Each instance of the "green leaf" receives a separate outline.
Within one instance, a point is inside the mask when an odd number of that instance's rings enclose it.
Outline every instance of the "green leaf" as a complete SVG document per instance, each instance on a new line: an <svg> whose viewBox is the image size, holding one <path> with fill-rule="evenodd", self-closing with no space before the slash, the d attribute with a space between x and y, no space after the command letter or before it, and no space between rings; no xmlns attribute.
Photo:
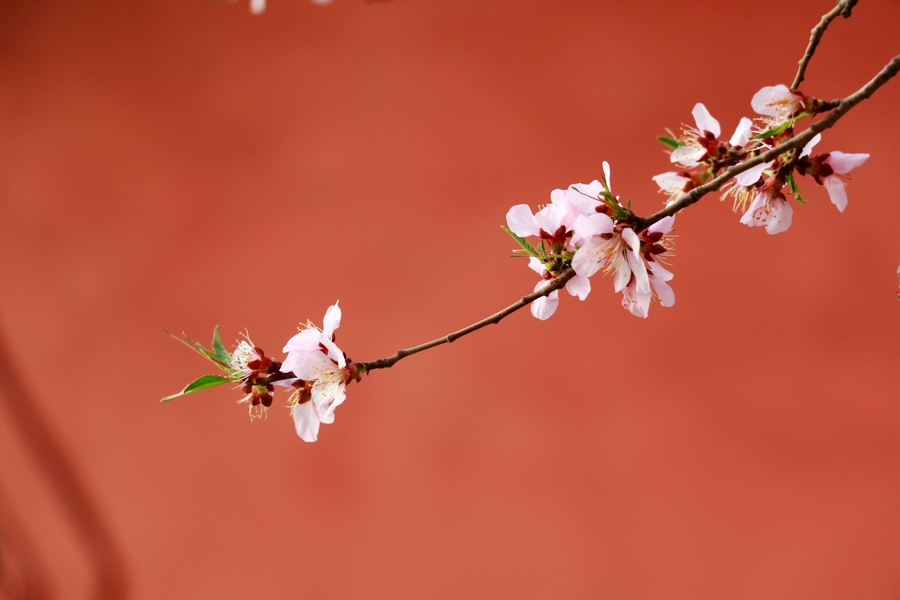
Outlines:
<svg viewBox="0 0 900 600"><path fill-rule="evenodd" d="M166 402L185 395L194 392L228 383L233 381L232 379L218 375L205 375L188 384L181 392L163 398L160 402Z"/></svg>
<svg viewBox="0 0 900 600"><path fill-rule="evenodd" d="M217 325L214 330L212 345L213 350L216 356L219 360L227 365L231 366L231 357L222 342L219 335L219 326Z"/></svg>
<svg viewBox="0 0 900 600"><path fill-rule="evenodd" d="M671 148L675 149L684 145L683 143L675 139L663 136L658 136L657 139L659 141Z"/></svg>
<svg viewBox="0 0 900 600"><path fill-rule="evenodd" d="M539 259L543 259L544 257L531 243L512 232L509 228L505 226L500 227L505 231L524 249L531 255Z"/></svg>
<svg viewBox="0 0 900 600"><path fill-rule="evenodd" d="M763 132L757 135L750 138L752 140L759 140L767 138L772 136L777 135L783 132L794 124L794 120L790 120L772 129Z"/></svg>
<svg viewBox="0 0 900 600"><path fill-rule="evenodd" d="M188 346L215 364L224 371L230 372L230 356L228 361L223 361L216 352L208 349L198 342L194 341L190 337L183 333L185 339L180 338L168 331L164 330L165 333L174 339Z"/></svg>

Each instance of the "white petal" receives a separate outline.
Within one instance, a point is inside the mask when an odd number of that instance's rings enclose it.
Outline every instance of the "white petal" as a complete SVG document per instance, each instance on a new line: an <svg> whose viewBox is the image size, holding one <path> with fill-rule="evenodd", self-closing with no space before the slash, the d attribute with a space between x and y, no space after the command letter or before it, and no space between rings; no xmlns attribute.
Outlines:
<svg viewBox="0 0 900 600"><path fill-rule="evenodd" d="M764 212L766 199L767 195L766 192L759 192L754 198L750 205L740 220L741 223L751 227L756 226L760 226L765 223Z"/></svg>
<svg viewBox="0 0 900 600"><path fill-rule="evenodd" d="M754 185L761 177L764 171L772 166L774 160L753 167L739 174L734 178L737 185L748 187Z"/></svg>
<svg viewBox="0 0 900 600"><path fill-rule="evenodd" d="M651 293L637 293L633 284L623 291L622 305L634 315L644 318L647 318L652 297Z"/></svg>
<svg viewBox="0 0 900 600"><path fill-rule="evenodd" d="M509 209L506 218L509 229L521 237L535 236L539 235L539 226L529 206L525 204L516 205Z"/></svg>
<svg viewBox="0 0 900 600"><path fill-rule="evenodd" d="M772 235L786 231L790 227L792 220L792 207L784 200L777 198L772 201L771 206L772 210L766 222L766 231Z"/></svg>
<svg viewBox="0 0 900 600"><path fill-rule="evenodd" d="M648 230L652 233L657 233L668 234L671 230L674 224L675 217L674 215L670 215L658 221L649 227Z"/></svg>
<svg viewBox="0 0 900 600"><path fill-rule="evenodd" d="M558 297L558 290L555 290L547 296L539 298L532 302L531 307L531 311L532 315L540 320L546 320L555 312L559 302ZM534 290L536 292L550 284L550 280L539 281Z"/></svg>
<svg viewBox="0 0 900 600"><path fill-rule="evenodd" d="M596 207L600 206L601 202L597 199L603 191L603 187L601 183L595 180L590 184L574 184L569 187L567 193L567 199L571 205L578 209L582 214L590 214L595 212Z"/></svg>
<svg viewBox="0 0 900 600"><path fill-rule="evenodd" d="M542 276L546 269L542 262L535 257L531 256L528 264L529 268L536 272L538 274Z"/></svg>
<svg viewBox="0 0 900 600"><path fill-rule="evenodd" d="M309 328L299 332L289 339L282 351L286 353L293 352L299 352L314 351L318 349L319 339L321 335L319 331L313 328Z"/></svg>
<svg viewBox="0 0 900 600"><path fill-rule="evenodd" d="M323 332L326 337L331 338L335 330L339 327L342 314L341 310L339 306L339 301L336 301L334 305L330 306L327 310L323 320Z"/></svg>
<svg viewBox="0 0 900 600"><path fill-rule="evenodd" d="M582 301L589 295L591 288L590 280L586 277L576 275L566 283L565 287L568 293Z"/></svg>
<svg viewBox="0 0 900 600"><path fill-rule="evenodd" d="M659 186L662 191L668 194L675 194L683 191L685 186L690 180L689 178L679 175L675 172L666 172L652 177L653 181Z"/></svg>
<svg viewBox="0 0 900 600"><path fill-rule="evenodd" d="M796 111L800 105L799 99L783 84L764 87L756 93L751 101L751 105L754 111L761 115L784 118L788 117Z"/></svg>
<svg viewBox="0 0 900 600"><path fill-rule="evenodd" d="M846 174L851 170L861 165L868 159L870 155L862 153L855 154L851 154L835 151L830 153L828 158L824 162L832 167L835 173L840 174Z"/></svg>
<svg viewBox="0 0 900 600"><path fill-rule="evenodd" d="M821 133L818 133L806 144L801 152L800 156L804 157L808 156L813 148L821 141L822 137Z"/></svg>
<svg viewBox="0 0 900 600"><path fill-rule="evenodd" d="M742 117L729 143L735 147L744 147L749 141L752 125L752 120L746 117Z"/></svg>
<svg viewBox="0 0 900 600"><path fill-rule="evenodd" d="M634 275L636 283L635 288L638 294L646 294L650 292L649 281L646 267L639 253L640 249L640 241L636 233L628 227L622 231L622 238L629 244L631 251L626 251L626 256L631 270Z"/></svg>
<svg viewBox="0 0 900 600"><path fill-rule="evenodd" d="M672 151L670 155L670 161L681 165L687 167L697 166L702 158L707 154L707 150L701 147L687 146L680 146Z"/></svg>
<svg viewBox="0 0 900 600"><path fill-rule="evenodd" d="M553 234L559 227L563 225L568 211L566 206L561 204L555 204L551 203L536 213L534 218L540 228L544 229L547 233Z"/></svg>
<svg viewBox="0 0 900 600"><path fill-rule="evenodd" d="M669 281L675 276L660 264L661 263L655 262L650 262L648 266L650 272L652 277L656 279L664 281Z"/></svg>
<svg viewBox="0 0 900 600"><path fill-rule="evenodd" d="M609 190L611 190L611 186L610 167L609 163L607 161L603 161L602 166L604 174L606 185Z"/></svg>
<svg viewBox="0 0 900 600"><path fill-rule="evenodd" d="M692 111L697 127L701 132L706 131L712 133L717 139L721 132L720 125L718 121L714 119L706 108L702 103L697 103Z"/></svg>
<svg viewBox="0 0 900 600"><path fill-rule="evenodd" d="M251 0L250 5L250 10L252 14L260 14L265 10L266 4L265 0Z"/></svg>
<svg viewBox="0 0 900 600"><path fill-rule="evenodd" d="M602 255L598 248L603 242L596 238L591 238L584 243L576 252L572 260L572 267L579 276L585 277L589 277L595 274L602 266Z"/></svg>
<svg viewBox="0 0 900 600"><path fill-rule="evenodd" d="M291 410L297 434L302 439L307 442L316 442L320 424L320 420L315 405L310 401L295 405Z"/></svg>
<svg viewBox="0 0 900 600"><path fill-rule="evenodd" d="M305 380L313 379L317 376L319 365L329 361L327 356L319 350L305 352L293 352L289 353L282 365L281 372L292 372L299 378Z"/></svg>
<svg viewBox="0 0 900 600"><path fill-rule="evenodd" d="M342 351L328 338L323 335L320 340L320 342L328 351L328 357L337 362L339 367L343 368L347 365Z"/></svg>
<svg viewBox="0 0 900 600"><path fill-rule="evenodd" d="M674 305L675 299L674 292L670 285L661 279L653 278L651 282L660 301L660 305L664 307L670 307Z"/></svg>
<svg viewBox="0 0 900 600"><path fill-rule="evenodd" d="M846 193L844 182L836 176L828 176L823 179L823 183L829 195L831 201L841 213L845 210L848 200Z"/></svg>
<svg viewBox="0 0 900 600"><path fill-rule="evenodd" d="M614 224L612 220L608 215L601 213L594 213L589 215L582 215L576 218L573 227L574 232L581 238L587 238L604 234L609 234L613 232L614 228Z"/></svg>

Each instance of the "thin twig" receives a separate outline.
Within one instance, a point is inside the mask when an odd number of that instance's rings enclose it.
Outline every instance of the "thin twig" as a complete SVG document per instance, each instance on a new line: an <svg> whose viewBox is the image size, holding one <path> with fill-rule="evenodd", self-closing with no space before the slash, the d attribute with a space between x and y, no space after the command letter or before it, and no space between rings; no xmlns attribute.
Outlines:
<svg viewBox="0 0 900 600"><path fill-rule="evenodd" d="M845 19L851 17L851 11L859 0L839 0L836 6L822 17L820 21L811 31L809 43L803 56L800 60L798 70L791 87L794 90L798 89L804 78L806 69L824 33L831 21L840 15Z"/></svg>
<svg viewBox="0 0 900 600"><path fill-rule="evenodd" d="M900 72L900 54L891 60L873 79L855 93L839 101L837 107L825 117L813 124L806 130L772 149L744 162L729 168L712 180L693 189L665 208L650 216L637 219L637 231L642 230L663 218L672 215L697 202L705 195L718 189L725 183L746 170L774 159L778 156L792 150L803 147L817 134L831 127L852 108L863 100L868 98L885 83Z"/></svg>
<svg viewBox="0 0 900 600"><path fill-rule="evenodd" d="M575 274L574 270L568 268L544 288L520 298L517 302L490 316L469 326L432 341L406 349L401 349L394 355L369 362L356 363L368 370L388 368L403 358L442 344L451 343L457 339L491 324L497 324L504 318L540 298L548 295L564 286Z"/></svg>

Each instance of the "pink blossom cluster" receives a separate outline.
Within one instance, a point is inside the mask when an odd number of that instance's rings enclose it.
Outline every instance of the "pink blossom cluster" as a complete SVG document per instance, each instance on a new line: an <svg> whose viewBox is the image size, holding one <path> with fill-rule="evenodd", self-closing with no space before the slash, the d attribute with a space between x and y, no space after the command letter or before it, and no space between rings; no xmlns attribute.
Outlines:
<svg viewBox="0 0 900 600"><path fill-rule="evenodd" d="M514 205L507 213L508 229L524 247L520 254L529 256L529 267L541 276L534 291L544 288L570 265L576 274L564 284L568 293L584 301L591 290L590 277L600 272L613 274L614 291L623 293L622 305L635 315L647 318L650 304L658 301L662 306L673 306L675 295L667 282L674 276L661 264L672 248L670 233L675 217L666 217L644 231L636 231L632 214L610 190L610 164L603 162L603 178L588 184L574 184L565 189L553 190L550 203L533 213L527 204ZM555 312L559 302L558 291L533 301L530 312L538 319L545 320ZM527 236L539 238L538 246L526 241Z"/></svg>
<svg viewBox="0 0 900 600"><path fill-rule="evenodd" d="M784 85L763 87L751 100L752 109L760 116L754 121L743 116L729 141L720 140L721 130L720 124L701 103L696 104L692 112L696 127L685 127L679 140L660 138L674 147L670 154L671 162L681 167L681 171L671 171L652 177L662 192L669 196L669 203L675 202L684 194L710 180L724 169L755 157L794 136L794 123L801 118L816 114L821 104ZM792 223L793 210L786 196L786 192L803 204L794 173L810 176L820 185L825 187L833 203L842 213L847 203L845 184L841 177L864 162L869 155L834 152L810 156L811 150L822 137L819 133L798 153L788 152L770 161L756 165L737 175L727 189L727 194L735 198L735 210L744 211L740 220L744 225L765 227L769 235L786 231Z"/></svg>

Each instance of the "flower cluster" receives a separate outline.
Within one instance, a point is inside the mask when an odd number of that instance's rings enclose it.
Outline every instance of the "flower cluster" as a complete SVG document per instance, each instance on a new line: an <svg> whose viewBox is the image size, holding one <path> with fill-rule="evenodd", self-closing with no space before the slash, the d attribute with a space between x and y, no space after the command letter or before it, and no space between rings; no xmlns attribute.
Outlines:
<svg viewBox="0 0 900 600"><path fill-rule="evenodd" d="M551 192L551 202L534 214L526 204L514 205L507 213L507 230L522 247L513 255L529 257L529 267L541 276L534 290L541 290L570 267L576 273L565 284L566 291L584 301L591 289L590 277L600 271L613 274L614 290L623 294L623 306L635 315L647 318L650 304L655 301L664 306L672 306L675 295L667 282L674 277L661 263L672 251L671 230L675 217L666 217L643 231L636 230L633 215L611 192L609 163L603 161L603 178L588 184L574 184L564 190L558 189ZM558 290L532 302L531 312L538 319L545 320L554 313L558 305ZM539 237L538 246L528 242L526 237Z"/></svg>
<svg viewBox="0 0 900 600"><path fill-rule="evenodd" d="M755 121L743 116L729 141L720 141L721 128L703 104L697 103L692 112L697 127L685 127L679 139L658 138L671 147L670 160L682 169L659 174L653 178L662 192L668 196L669 205L691 190L711 180L727 168L752 159L792 138L796 120L819 113L825 105L783 85L763 87L752 99L751 106L759 116ZM843 212L848 201L841 177L865 161L869 155L834 152L810 156L811 148L822 138L819 133L799 152L787 152L770 161L754 165L737 175L728 185L725 194L734 197L734 208L743 212L740 222L749 226L763 226L770 235L788 230L792 222L793 210L785 194L791 194L800 203L804 203L794 174L810 176L827 190L832 202Z"/></svg>
<svg viewBox="0 0 900 600"><path fill-rule="evenodd" d="M337 302L326 310L322 330L309 323L288 341L283 350L287 355L280 368L281 372L293 374L296 378L289 381L295 389L290 398L289 404L297 433L304 441L311 442L316 441L320 423L330 424L334 420L334 411L346 398L345 388L350 381L359 380L361 372L358 366L348 362L346 356L335 343L335 330L339 327L342 314Z"/></svg>

